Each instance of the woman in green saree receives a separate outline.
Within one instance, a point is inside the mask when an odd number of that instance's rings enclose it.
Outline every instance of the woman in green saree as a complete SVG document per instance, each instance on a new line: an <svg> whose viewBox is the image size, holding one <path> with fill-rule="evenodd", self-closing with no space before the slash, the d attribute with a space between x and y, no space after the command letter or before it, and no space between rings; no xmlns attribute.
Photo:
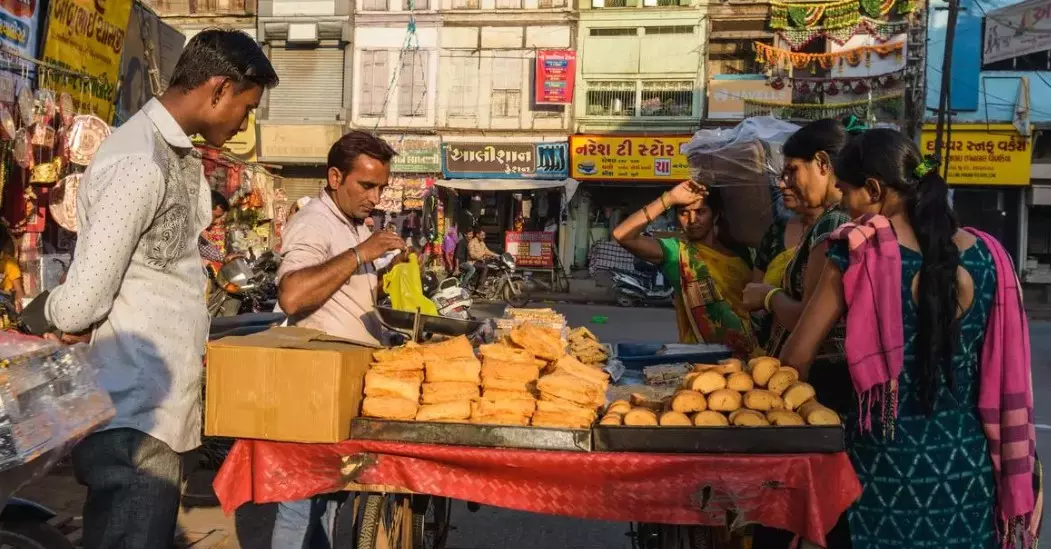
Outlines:
<svg viewBox="0 0 1051 549"><path fill-rule="evenodd" d="M675 289L675 304L680 342L722 344L729 347L736 358L747 359L754 356L756 348L750 318L742 300L742 293L751 276L751 261L747 250L734 241L726 227L720 195L690 180L680 184L626 219L613 232L613 238L636 257L657 265ZM670 208L675 208L681 229L681 237L657 239L641 234L650 223Z"/></svg>

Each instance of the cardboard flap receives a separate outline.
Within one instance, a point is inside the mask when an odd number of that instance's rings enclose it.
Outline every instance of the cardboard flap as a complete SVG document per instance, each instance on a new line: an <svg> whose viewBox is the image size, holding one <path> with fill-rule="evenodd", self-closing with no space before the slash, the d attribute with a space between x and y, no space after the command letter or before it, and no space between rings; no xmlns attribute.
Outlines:
<svg viewBox="0 0 1051 549"><path fill-rule="evenodd" d="M316 329L288 326L290 327L274 327L262 332L245 336L236 336L226 337L208 344L212 347L253 347L303 349L327 349L338 350L347 346L353 346L367 348L379 348L375 345L351 340L334 336Z"/></svg>

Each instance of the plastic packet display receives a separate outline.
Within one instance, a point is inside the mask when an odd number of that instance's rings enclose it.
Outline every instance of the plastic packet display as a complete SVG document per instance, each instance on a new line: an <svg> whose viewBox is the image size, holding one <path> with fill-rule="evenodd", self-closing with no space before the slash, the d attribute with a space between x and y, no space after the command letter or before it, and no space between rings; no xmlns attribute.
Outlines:
<svg viewBox="0 0 1051 549"><path fill-rule="evenodd" d="M86 345L64 346L45 340L8 332L0 333L0 475L0 496L9 496L12 485L16 488L44 473L79 441L112 419L115 410L109 396L97 382L96 367L90 362Z"/></svg>
<svg viewBox="0 0 1051 549"><path fill-rule="evenodd" d="M745 120L733 128L700 130L681 149L688 159L694 180L710 186L721 194L725 207L724 215L729 219L729 228L735 241L756 248L773 220L787 215L776 183L783 166L781 146L800 126L771 117L754 117Z"/></svg>

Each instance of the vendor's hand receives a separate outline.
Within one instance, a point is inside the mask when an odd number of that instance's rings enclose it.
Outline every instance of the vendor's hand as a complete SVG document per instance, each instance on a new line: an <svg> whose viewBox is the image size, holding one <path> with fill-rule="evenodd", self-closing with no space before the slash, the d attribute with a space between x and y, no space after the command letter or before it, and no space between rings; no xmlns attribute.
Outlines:
<svg viewBox="0 0 1051 549"><path fill-rule="evenodd" d="M89 331L82 334L68 334L48 333L44 335L44 339L68 345L73 345L79 343L90 343L91 339L91 332Z"/></svg>
<svg viewBox="0 0 1051 549"><path fill-rule="evenodd" d="M365 242L356 247L358 258L362 263L370 263L378 259L388 252L395 250L406 250L406 244L403 239L394 233L386 232L373 233Z"/></svg>
<svg viewBox="0 0 1051 549"><path fill-rule="evenodd" d="M770 285L761 283L749 283L745 288L743 294L743 305L750 311L764 310L764 302L767 295L774 287Z"/></svg>
<svg viewBox="0 0 1051 549"><path fill-rule="evenodd" d="M666 202L668 206L683 206L691 204L701 200L707 197L709 193L707 187L690 180L682 182L669 191L665 192Z"/></svg>

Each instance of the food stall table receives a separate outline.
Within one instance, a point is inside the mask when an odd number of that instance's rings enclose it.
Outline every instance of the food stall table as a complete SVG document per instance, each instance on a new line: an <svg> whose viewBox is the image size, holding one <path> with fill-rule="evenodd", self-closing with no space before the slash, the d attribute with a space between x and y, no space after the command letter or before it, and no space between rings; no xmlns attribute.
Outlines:
<svg viewBox="0 0 1051 549"><path fill-rule="evenodd" d="M214 488L226 514L247 502L264 503L293 500L368 485L405 490L522 511L598 520L689 525L726 525L726 511L733 511L734 526L755 523L790 531L805 539L824 546L825 535L862 491L846 453L822 454L734 455L535 451L355 440L332 444L305 444L241 440L235 444L215 480Z"/></svg>

